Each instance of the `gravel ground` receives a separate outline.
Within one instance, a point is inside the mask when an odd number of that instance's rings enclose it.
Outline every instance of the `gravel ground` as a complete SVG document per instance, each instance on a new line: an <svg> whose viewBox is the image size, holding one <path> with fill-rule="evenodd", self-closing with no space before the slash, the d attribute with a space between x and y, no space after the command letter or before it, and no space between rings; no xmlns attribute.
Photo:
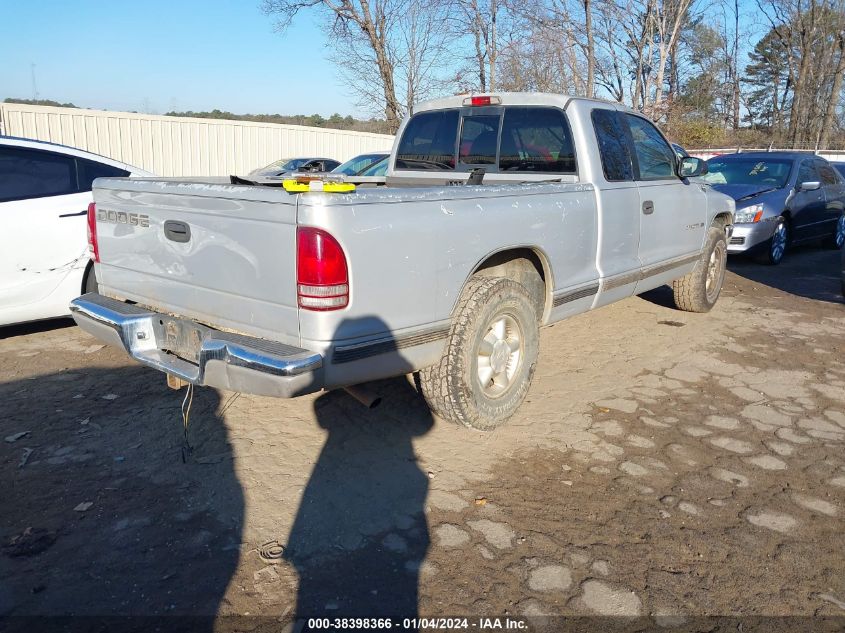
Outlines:
<svg viewBox="0 0 845 633"><path fill-rule="evenodd" d="M204 389L197 392L191 414L192 461L182 464L181 392L167 390L163 376L137 365L63 321L0 329L0 437L3 512L0 518L0 615L265 615L278 627L299 615L344 616L527 615L541 629L546 615L641 616L637 631L659 626L715 630L698 616L829 616L828 629L845 625L845 540L842 517L845 506L845 309L838 294L837 253L806 247L775 269L732 259L723 295L713 313L698 316L673 310L666 288L543 329L540 362L528 400L508 426L487 435L452 426L431 416L407 378L378 383L384 404L370 412L341 392L283 401Z"/></svg>

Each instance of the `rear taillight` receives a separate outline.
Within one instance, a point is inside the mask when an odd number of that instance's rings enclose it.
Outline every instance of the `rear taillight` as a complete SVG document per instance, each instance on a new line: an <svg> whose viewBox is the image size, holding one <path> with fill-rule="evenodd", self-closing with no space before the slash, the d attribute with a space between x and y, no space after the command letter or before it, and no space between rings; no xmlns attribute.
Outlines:
<svg viewBox="0 0 845 633"><path fill-rule="evenodd" d="M96 206L94 202L88 204L87 217L88 247L90 256L94 262L99 263L100 261L96 225Z"/></svg>
<svg viewBox="0 0 845 633"><path fill-rule="evenodd" d="M347 306L349 301L348 269L345 254L336 239L323 230L311 227L297 227L297 285L298 303L301 308L320 311L336 310Z"/></svg>

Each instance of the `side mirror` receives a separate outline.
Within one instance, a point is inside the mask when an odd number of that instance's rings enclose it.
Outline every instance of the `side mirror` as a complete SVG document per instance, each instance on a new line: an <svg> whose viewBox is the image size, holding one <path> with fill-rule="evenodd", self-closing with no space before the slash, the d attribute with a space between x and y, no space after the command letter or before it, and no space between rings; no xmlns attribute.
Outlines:
<svg viewBox="0 0 845 633"><path fill-rule="evenodd" d="M679 162L678 175L683 178L702 176L707 173L708 173L707 162L699 158L689 156L682 158Z"/></svg>
<svg viewBox="0 0 845 633"><path fill-rule="evenodd" d="M811 191L819 189L821 187L821 183L818 181L808 181L799 183L798 188L799 191Z"/></svg>

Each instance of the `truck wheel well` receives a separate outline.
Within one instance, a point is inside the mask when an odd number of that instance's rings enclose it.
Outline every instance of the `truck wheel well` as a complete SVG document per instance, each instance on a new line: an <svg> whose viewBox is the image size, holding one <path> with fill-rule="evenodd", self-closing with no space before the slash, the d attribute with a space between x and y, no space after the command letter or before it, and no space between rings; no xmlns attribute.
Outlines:
<svg viewBox="0 0 845 633"><path fill-rule="evenodd" d="M717 215L714 219L713 224L716 225L721 225L723 228L731 224L731 218L730 214L726 213L722 213Z"/></svg>
<svg viewBox="0 0 845 633"><path fill-rule="evenodd" d="M549 297L547 278L547 265L542 257L535 251L529 248L516 248L495 253L484 259L473 271L473 275L489 277L502 277L514 280L523 285L527 289L534 299L538 322L543 323Z"/></svg>
<svg viewBox="0 0 845 633"><path fill-rule="evenodd" d="M88 285L88 281L89 275L94 274L93 269L93 261L89 261L84 271L82 279L81 291L80 294L85 294Z"/></svg>

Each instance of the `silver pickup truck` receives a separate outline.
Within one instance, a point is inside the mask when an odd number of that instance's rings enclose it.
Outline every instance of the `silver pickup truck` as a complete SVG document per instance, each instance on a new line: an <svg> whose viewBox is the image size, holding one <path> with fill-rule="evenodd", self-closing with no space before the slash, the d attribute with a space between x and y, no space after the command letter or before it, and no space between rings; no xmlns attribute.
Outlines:
<svg viewBox="0 0 845 633"><path fill-rule="evenodd" d="M539 327L671 282L679 309L705 313L716 303L721 288L735 203L696 178L706 167L697 158L678 159L661 132L646 118L615 103L557 95L506 93L441 99L419 105L398 131L383 187L328 194L315 182L306 193L292 193L280 188L167 179L98 179L89 216L90 245L101 294L85 294L70 305L76 323L99 339L122 348L138 361L192 384L285 398L419 371L418 384L430 408L441 417L478 429L491 429L513 415L527 393L538 357Z"/></svg>

